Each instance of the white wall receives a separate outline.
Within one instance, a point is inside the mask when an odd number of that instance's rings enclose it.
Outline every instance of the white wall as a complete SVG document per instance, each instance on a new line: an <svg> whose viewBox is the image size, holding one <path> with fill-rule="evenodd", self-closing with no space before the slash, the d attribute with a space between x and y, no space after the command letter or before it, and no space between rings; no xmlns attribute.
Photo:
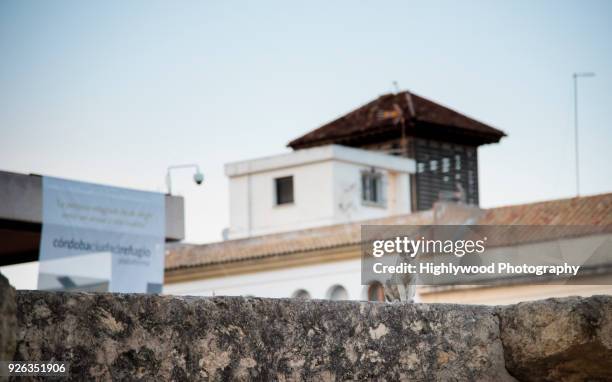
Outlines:
<svg viewBox="0 0 612 382"><path fill-rule="evenodd" d="M229 238L238 238L326 225L334 224L332 161L326 161L250 174L230 178L230 225ZM287 176L293 176L294 202L290 204L276 205L275 196L275 179Z"/></svg>
<svg viewBox="0 0 612 382"><path fill-rule="evenodd" d="M332 287L339 284L346 289L350 300L365 300L367 295L365 291L365 287L361 285L361 263L358 259L317 265L297 267L271 271L179 283L165 284L162 292L166 294L204 296L220 295L237 296L250 296L279 298L292 297L295 292L301 289L306 290L313 299L326 299Z"/></svg>
<svg viewBox="0 0 612 382"><path fill-rule="evenodd" d="M361 175L363 171L369 171L371 167L363 165L339 161L334 161L333 165L334 201L334 223L340 223L372 219L393 215L410 213L410 197L409 176L407 172L400 172L383 169L376 170L384 175L383 176L386 203L381 206L370 205L362 203L361 194Z"/></svg>
<svg viewBox="0 0 612 382"><path fill-rule="evenodd" d="M414 160L396 157L369 151L332 145L298 151L286 154L225 165L230 184L230 227L228 237L233 239L375 218L410 212L409 173L414 172ZM383 173L386 184L387 203L384 207L365 205L361 202L361 172L372 168ZM275 178L293 175L294 187L294 203L277 206L275 202Z"/></svg>
<svg viewBox="0 0 612 382"><path fill-rule="evenodd" d="M367 300L367 286L361 286L360 269L360 259L330 263L282 269L278 270L187 282L168 284L163 285L163 293L173 295L210 296L247 296L277 298L285 298L292 297L296 291L303 289L314 299L329 299L329 292L338 284L346 289L349 300ZM540 285L536 284L508 285L470 289L454 289L426 293L418 287L414 301L428 303L450 303L500 305L555 297L578 296L586 297L599 294L612 294L612 286L597 281L590 285Z"/></svg>
<svg viewBox="0 0 612 382"><path fill-rule="evenodd" d="M6 277L11 285L16 289L37 290L39 267L39 261L31 262L9 265L0 267L0 273Z"/></svg>

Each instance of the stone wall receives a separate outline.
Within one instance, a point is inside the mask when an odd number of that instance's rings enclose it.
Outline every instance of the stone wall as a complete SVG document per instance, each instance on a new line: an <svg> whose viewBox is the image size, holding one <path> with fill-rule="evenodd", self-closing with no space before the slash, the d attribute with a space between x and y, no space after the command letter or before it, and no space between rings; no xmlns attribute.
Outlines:
<svg viewBox="0 0 612 382"><path fill-rule="evenodd" d="M15 290L10 285L7 279L0 273L0 361L5 360L10 360L14 353L17 328L16 311Z"/></svg>
<svg viewBox="0 0 612 382"><path fill-rule="evenodd" d="M229 297L207 298L113 294L63 293L18 291L16 345L13 360L60 360L69 362L72 380L321 380L325 381L364 380L457 380L461 381L558 380L612 380L612 296L554 299L505 307L466 306L442 304L396 304L353 302L309 301ZM2 314L3 323L10 314L10 309Z"/></svg>

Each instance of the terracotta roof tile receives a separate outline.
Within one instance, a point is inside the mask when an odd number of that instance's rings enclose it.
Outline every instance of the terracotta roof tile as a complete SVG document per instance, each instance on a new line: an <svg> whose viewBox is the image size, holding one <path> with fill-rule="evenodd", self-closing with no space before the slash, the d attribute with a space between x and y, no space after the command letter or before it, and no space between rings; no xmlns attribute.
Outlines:
<svg viewBox="0 0 612 382"><path fill-rule="evenodd" d="M458 112L410 92L403 92L395 94L386 94L363 106L290 142L288 146L297 149L332 143L344 144L346 140L366 135L391 131L400 129L400 114L407 120L411 120L416 123L407 131L408 135L425 135L436 126L442 126L446 128L442 133L446 136L459 135L469 136L473 143L480 144L497 142L506 134L502 131L471 118Z"/></svg>
<svg viewBox="0 0 612 382"><path fill-rule="evenodd" d="M329 248L359 244L361 240L361 225L412 225L457 224L468 215L460 215L464 209L447 205L448 209L441 218L435 209L406 215L402 215L373 220L315 228L200 245L182 244L171 246L167 252L165 266L167 270L224 263L319 250ZM493 208L481 210L471 207L471 211L478 211L478 217L473 224L482 225L563 225L612 227L612 193L591 196ZM530 232L524 232L528 238Z"/></svg>

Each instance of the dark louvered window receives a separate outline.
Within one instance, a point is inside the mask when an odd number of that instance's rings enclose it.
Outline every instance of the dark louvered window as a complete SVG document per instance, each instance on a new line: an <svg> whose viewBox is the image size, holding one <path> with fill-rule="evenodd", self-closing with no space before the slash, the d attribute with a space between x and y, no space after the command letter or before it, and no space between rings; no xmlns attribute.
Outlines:
<svg viewBox="0 0 612 382"><path fill-rule="evenodd" d="M417 171L415 175L416 185L416 210L429 210L438 199L451 197L475 206L479 204L478 183L478 172L477 147L423 139L415 139L415 158L417 162Z"/></svg>
<svg viewBox="0 0 612 382"><path fill-rule="evenodd" d="M290 204L294 202L293 177L291 176L287 176L289 177L275 178L276 204L279 205L286 204Z"/></svg>

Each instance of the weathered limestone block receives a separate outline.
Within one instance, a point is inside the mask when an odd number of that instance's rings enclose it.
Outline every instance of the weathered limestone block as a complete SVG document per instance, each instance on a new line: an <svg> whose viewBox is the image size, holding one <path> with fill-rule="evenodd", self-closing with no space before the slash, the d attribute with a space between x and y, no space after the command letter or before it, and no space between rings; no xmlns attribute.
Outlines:
<svg viewBox="0 0 612 382"><path fill-rule="evenodd" d="M526 381L612 381L612 296L596 296L588 298L580 298L576 297L520 303L516 305L498 308L501 324L502 340L505 352L506 366L516 378Z"/></svg>
<svg viewBox="0 0 612 382"><path fill-rule="evenodd" d="M288 380L342 381L347 380L415 380L504 381L513 380L506 370L499 329L500 323L494 308L478 306L400 304L262 299L233 297L207 298L112 294L62 293L19 291L17 295L19 327L16 360L60 360L69 362L72 378L79 380Z"/></svg>
<svg viewBox="0 0 612 382"><path fill-rule="evenodd" d="M8 361L12 360L15 350L16 332L17 328L16 311L15 291L6 278L0 273L0 360L4 361Z"/></svg>
<svg viewBox="0 0 612 382"><path fill-rule="evenodd" d="M501 381L508 380L545 381L612 380L612 296L554 299L493 308L479 306L404 304L286 300L230 297L206 298L141 295L66 293L19 291L17 295L18 319L16 360L66 361L70 364L72 379L79 380L351 380L414 380Z"/></svg>

